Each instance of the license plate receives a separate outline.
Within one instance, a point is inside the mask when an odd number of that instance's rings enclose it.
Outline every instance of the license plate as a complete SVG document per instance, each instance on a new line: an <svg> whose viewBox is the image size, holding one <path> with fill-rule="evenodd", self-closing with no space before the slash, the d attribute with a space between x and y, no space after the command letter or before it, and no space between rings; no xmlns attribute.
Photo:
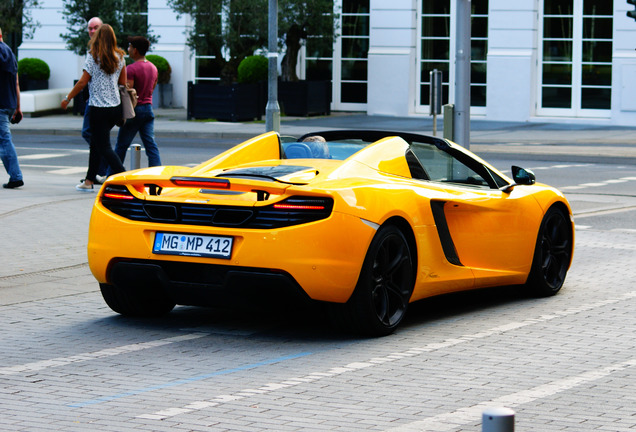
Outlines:
<svg viewBox="0 0 636 432"><path fill-rule="evenodd" d="M153 248L153 253L158 254L163 254L202 257L210 257L230 259L233 243L233 237L223 236L212 236L172 233L156 232Z"/></svg>

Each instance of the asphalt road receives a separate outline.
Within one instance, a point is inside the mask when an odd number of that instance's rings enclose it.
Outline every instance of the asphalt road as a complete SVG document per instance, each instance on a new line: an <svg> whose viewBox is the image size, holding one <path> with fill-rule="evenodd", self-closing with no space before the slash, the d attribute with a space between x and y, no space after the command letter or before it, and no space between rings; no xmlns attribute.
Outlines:
<svg viewBox="0 0 636 432"><path fill-rule="evenodd" d="M634 165L593 162L491 159L494 165L505 170L515 163L535 171L538 180L562 188L573 206L577 228L575 258L564 288L557 296L546 299L529 299L511 287L451 295L419 302L412 307L404 325L394 335L378 339L363 339L341 334L326 326L320 309L288 310L269 305L231 310L178 307L167 317L149 320L127 319L114 314L104 303L87 266L85 252L87 227L93 196L72 189L86 169L87 148L68 137L15 137L27 186L15 191L0 190L0 315L0 431L258 431L479 431L483 409L503 405L516 411L516 431L636 431L634 412L636 377L635 305L636 197ZM226 142L177 141L160 143L164 164L193 165L225 149Z"/></svg>

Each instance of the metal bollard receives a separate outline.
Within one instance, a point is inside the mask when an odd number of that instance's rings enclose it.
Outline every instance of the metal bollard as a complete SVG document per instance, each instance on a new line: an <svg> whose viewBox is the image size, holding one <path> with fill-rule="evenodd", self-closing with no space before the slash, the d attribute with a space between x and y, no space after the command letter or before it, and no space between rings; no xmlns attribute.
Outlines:
<svg viewBox="0 0 636 432"><path fill-rule="evenodd" d="M497 407L495 408L490 408L483 411L482 418L482 432L514 432L514 411L511 409L503 407Z"/></svg>
<svg viewBox="0 0 636 432"><path fill-rule="evenodd" d="M140 168L141 158L141 145L139 144L132 144L131 149L132 154L131 157L130 161L131 165L131 170L135 170Z"/></svg>

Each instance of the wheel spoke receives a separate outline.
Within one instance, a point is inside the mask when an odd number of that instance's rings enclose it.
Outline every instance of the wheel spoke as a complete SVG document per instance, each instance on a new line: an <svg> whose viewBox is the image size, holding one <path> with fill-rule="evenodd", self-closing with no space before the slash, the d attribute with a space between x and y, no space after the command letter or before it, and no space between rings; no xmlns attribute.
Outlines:
<svg viewBox="0 0 636 432"><path fill-rule="evenodd" d="M376 285L373 291L373 302L378 319L385 324L388 324L388 318L390 314L389 309L389 295L383 283Z"/></svg>

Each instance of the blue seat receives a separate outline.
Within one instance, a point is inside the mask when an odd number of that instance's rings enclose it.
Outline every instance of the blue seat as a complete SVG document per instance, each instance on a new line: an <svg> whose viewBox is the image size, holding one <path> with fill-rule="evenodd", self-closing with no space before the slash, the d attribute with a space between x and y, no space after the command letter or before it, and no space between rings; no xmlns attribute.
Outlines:
<svg viewBox="0 0 636 432"><path fill-rule="evenodd" d="M312 153L309 147L304 143L292 143L288 145L285 149L285 154L287 159L312 158Z"/></svg>

